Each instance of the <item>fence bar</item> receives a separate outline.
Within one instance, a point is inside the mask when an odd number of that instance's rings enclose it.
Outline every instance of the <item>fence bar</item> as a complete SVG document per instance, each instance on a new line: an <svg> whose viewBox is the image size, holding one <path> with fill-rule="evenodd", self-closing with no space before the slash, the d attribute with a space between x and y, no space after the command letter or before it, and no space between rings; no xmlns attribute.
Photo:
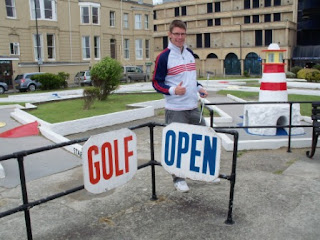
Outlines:
<svg viewBox="0 0 320 240"><path fill-rule="evenodd" d="M18 162L19 170L21 187L23 202L24 206L28 204L28 197L26 183L24 165L24 157L22 156L20 156L17 158ZM31 224L30 213L29 208L25 208L24 211L26 228L28 240L32 240L32 233Z"/></svg>
<svg viewBox="0 0 320 240"><path fill-rule="evenodd" d="M288 141L288 147L287 152L291 152L291 138L292 122L292 103L290 103L289 119L289 126Z"/></svg>
<svg viewBox="0 0 320 240"><path fill-rule="evenodd" d="M229 205L227 219L225 222L226 224L231 225L235 223L232 218L233 206L234 194L234 190L236 179L236 166L237 162L238 146L238 141L239 135L237 131L217 130L216 131L216 132L223 133L232 134L234 138L233 145L233 150L232 167L231 174L230 176L224 175L219 175L219 177L226 179L230 181L230 186L229 201Z"/></svg>
<svg viewBox="0 0 320 240"><path fill-rule="evenodd" d="M150 133L150 146L151 162L151 166L152 184L152 195L151 200L156 200L158 199L156 193L156 186L155 173L155 169L154 160L155 162L154 155L154 125L150 125L149 127Z"/></svg>

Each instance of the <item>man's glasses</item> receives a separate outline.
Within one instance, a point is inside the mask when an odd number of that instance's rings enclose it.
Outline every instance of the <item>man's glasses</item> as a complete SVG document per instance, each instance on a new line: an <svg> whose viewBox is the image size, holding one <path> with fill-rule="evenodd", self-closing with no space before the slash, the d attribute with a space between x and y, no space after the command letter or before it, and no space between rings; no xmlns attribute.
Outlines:
<svg viewBox="0 0 320 240"><path fill-rule="evenodd" d="M186 37L186 33L173 33L172 32L173 36L178 37Z"/></svg>

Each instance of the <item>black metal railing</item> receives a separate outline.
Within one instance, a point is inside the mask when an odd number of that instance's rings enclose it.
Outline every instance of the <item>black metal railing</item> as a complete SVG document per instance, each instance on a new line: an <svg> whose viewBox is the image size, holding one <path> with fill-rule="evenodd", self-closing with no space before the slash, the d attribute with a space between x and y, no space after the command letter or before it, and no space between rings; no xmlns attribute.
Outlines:
<svg viewBox="0 0 320 240"><path fill-rule="evenodd" d="M23 210L24 214L27 236L29 240L33 239L30 212L33 207L84 189L84 185L79 186L35 201L29 202L28 197L28 192L24 167L24 157L29 155L63 147L77 143L85 142L89 138L82 138L61 143L33 149L21 151L6 155L0 157L0 161L17 159L18 163L23 204L16 207L0 213L0 219ZM228 208L227 218L225 222L227 224L233 224L234 222L232 217L234 193L234 190L236 178L236 168L238 145L238 132L233 130L223 130L218 129L216 132L234 135L234 140L233 153L232 166L230 175L224 174L219 174L219 178L225 179L230 181L229 203ZM150 135L150 161L144 164L138 166L138 170L147 167L151 166L151 175L152 193L151 200L157 200L156 189L155 166L161 166L161 163L155 160L154 153L154 128L158 126L163 127L167 125L151 122L143 124L128 128L132 130L145 127L149 127Z"/></svg>

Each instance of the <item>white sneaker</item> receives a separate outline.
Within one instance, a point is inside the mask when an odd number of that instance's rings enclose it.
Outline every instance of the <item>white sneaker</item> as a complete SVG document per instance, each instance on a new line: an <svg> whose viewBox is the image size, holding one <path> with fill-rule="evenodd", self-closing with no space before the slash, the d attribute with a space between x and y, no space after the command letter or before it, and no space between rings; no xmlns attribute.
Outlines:
<svg viewBox="0 0 320 240"><path fill-rule="evenodd" d="M217 178L212 181L214 183L220 183L220 178Z"/></svg>
<svg viewBox="0 0 320 240"><path fill-rule="evenodd" d="M189 188L185 180L180 180L180 179L174 182L174 186L179 192L183 192L185 193L189 191Z"/></svg>

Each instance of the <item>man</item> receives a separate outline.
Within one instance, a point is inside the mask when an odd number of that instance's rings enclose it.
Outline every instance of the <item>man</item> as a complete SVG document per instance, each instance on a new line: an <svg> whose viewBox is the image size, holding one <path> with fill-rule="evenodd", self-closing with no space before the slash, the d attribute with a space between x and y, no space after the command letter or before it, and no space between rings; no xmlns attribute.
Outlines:
<svg viewBox="0 0 320 240"><path fill-rule="evenodd" d="M168 47L159 54L156 60L155 68L153 78L153 86L157 92L165 94L165 120L167 124L174 122L184 123L198 125L206 125L198 108L198 92L202 98L207 97L208 93L197 81L196 76L196 68L195 59L191 50L187 48L185 43L186 37L186 27L185 23L179 20L175 20L170 24L168 36L170 40ZM181 192L189 192L189 187L184 179L173 176L174 185L177 190Z"/></svg>

